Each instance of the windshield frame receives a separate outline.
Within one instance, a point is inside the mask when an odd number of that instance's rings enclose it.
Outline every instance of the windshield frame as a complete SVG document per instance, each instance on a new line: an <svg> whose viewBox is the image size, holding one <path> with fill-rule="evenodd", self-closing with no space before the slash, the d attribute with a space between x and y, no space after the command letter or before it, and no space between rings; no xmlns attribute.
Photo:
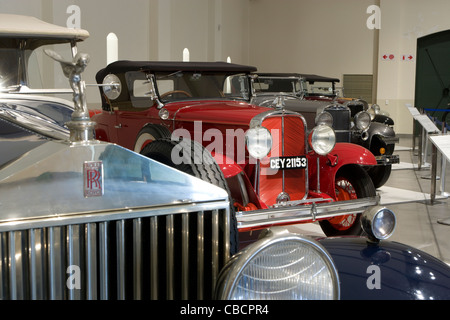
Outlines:
<svg viewBox="0 0 450 320"><path fill-rule="evenodd" d="M197 100L219 100L250 101L252 89L248 73L242 72L216 71L212 72L204 71L191 71L179 70L175 72L153 72L152 77L154 84L155 92L159 100L163 103L179 102ZM179 95L178 96L169 97L171 91ZM169 81L164 84L163 81Z"/></svg>
<svg viewBox="0 0 450 320"><path fill-rule="evenodd" d="M302 82L302 78L297 76L262 75L257 76L252 78L252 93L255 97L259 96L274 95L282 93L284 94L301 97L305 92L304 84ZM292 86L291 91L281 90L277 90L259 91L255 88L258 84L261 85L262 81L259 80L267 81L280 80L285 80L291 82ZM299 88L297 91L297 84Z"/></svg>
<svg viewBox="0 0 450 320"><path fill-rule="evenodd" d="M0 55L3 67L0 65L0 93L32 93L36 94L55 93L61 93L66 94L74 91L66 86L67 81L63 73L57 74L55 80L61 79L59 82L64 83L64 88L56 88L46 89L44 83L42 76L45 76L45 68L46 59L53 65L54 61L44 53L44 49L49 48L60 52L64 52L64 56L70 55L70 59L73 59L77 51L76 42L68 40L53 41L49 40L26 39L0 38ZM8 69L5 73L1 71ZM1 78L5 78L3 82Z"/></svg>

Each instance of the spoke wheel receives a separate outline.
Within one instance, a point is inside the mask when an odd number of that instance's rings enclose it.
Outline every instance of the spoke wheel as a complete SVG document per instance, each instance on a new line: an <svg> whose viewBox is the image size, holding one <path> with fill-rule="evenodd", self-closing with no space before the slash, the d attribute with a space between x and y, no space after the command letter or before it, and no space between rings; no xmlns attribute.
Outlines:
<svg viewBox="0 0 450 320"><path fill-rule="evenodd" d="M336 195L336 201L343 201L367 197L371 197L376 195L376 191L372 181L366 171L359 167L344 167L337 172L335 185ZM351 214L331 218L327 220L320 221L321 228L327 236L352 235L362 235L363 231L360 224L360 218L361 214Z"/></svg>

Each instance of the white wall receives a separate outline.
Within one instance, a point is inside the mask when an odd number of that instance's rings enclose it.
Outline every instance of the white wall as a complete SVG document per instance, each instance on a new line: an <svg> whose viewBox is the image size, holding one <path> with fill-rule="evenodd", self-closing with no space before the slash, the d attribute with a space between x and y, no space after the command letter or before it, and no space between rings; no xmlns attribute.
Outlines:
<svg viewBox="0 0 450 320"><path fill-rule="evenodd" d="M416 55L417 45L417 39L426 35L450 29L450 1L444 0L431 0L427 1L415 0L381 0L380 5L382 16L382 23L380 31L379 48L378 88L377 103L390 113L396 123L396 133L412 133L412 118L405 108L406 103L414 105L416 61L405 62L400 58L404 54L411 54ZM382 61L380 57L387 52L397 55L395 61Z"/></svg>
<svg viewBox="0 0 450 320"><path fill-rule="evenodd" d="M367 7L375 2L371 0L283 0L279 1L267 0L250 0L250 51L251 61L260 71L275 72L289 72L312 73L336 77L342 79L342 75L348 73L373 74L373 44L375 32L367 28L366 21L369 16L366 12Z"/></svg>

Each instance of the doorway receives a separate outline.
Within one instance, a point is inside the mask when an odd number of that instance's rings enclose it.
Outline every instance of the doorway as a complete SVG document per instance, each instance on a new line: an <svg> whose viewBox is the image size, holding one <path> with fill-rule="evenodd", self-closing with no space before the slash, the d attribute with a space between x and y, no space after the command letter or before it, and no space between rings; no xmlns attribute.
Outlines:
<svg viewBox="0 0 450 320"><path fill-rule="evenodd" d="M450 30L447 30L418 38L417 43L416 77L415 96L415 105L417 109L426 111L430 116L434 117L439 121L446 121L448 113L446 110L450 110Z"/></svg>

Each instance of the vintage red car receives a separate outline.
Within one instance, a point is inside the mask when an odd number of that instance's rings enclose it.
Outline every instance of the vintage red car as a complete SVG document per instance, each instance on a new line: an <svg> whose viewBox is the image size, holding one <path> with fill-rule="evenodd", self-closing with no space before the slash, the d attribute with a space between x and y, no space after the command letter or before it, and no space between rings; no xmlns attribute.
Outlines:
<svg viewBox="0 0 450 320"><path fill-rule="evenodd" d="M318 221L326 235L361 234L360 214L366 207L376 204L379 200L372 182L364 167L378 164L372 153L363 147L348 143L336 143L333 129L325 125L308 128L302 114L283 109L277 110L250 104L249 74L256 71L256 67L220 62L180 62L118 61L97 72L96 79L100 86L103 111L91 118L96 122L96 139L115 143L223 187L228 190L233 202L240 231L252 229L254 225L266 226ZM209 169L206 158L212 155L222 172L214 172Z"/></svg>

